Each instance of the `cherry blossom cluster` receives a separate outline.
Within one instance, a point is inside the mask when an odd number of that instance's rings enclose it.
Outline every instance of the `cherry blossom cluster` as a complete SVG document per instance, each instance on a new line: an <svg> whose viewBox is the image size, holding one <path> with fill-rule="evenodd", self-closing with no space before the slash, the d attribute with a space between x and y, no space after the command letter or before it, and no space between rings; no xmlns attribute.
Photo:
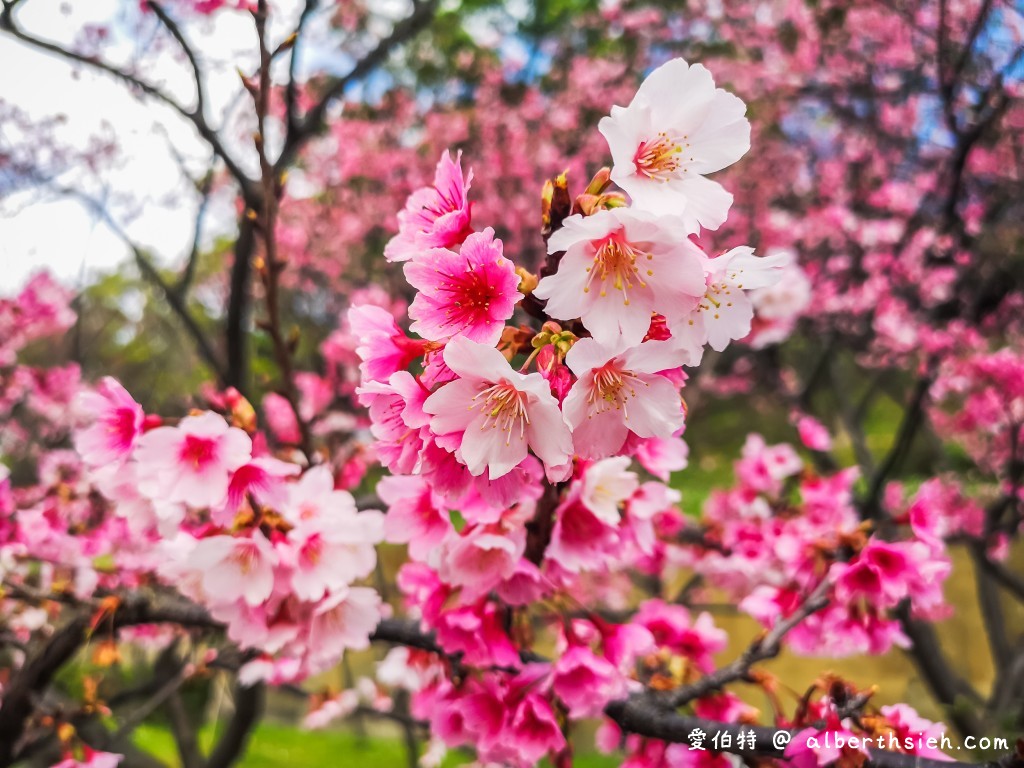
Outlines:
<svg viewBox="0 0 1024 768"><path fill-rule="evenodd" d="M400 217L400 233L387 245L386 258L403 263L406 279L416 292L408 311L412 336L400 327L394 314L372 304L352 308L347 321L360 342L362 383L356 392L369 410L377 456L392 473L378 484L388 542L408 544L410 561L397 579L409 610L433 633L448 659L410 657L414 712L431 721L433 735L449 748L470 743L485 761L531 765L545 755L556 757L567 748L561 721L598 716L608 703L660 677L682 680L712 671L712 656L726 641L707 613L694 619L685 607L650 599L624 624L583 609L583 617L569 621L551 615L557 605L630 606L627 570L659 574L685 522L678 509L679 494L664 483L669 472L685 464L683 366L699 365L706 345L717 351L750 333L755 303L787 305L786 294L766 294L792 264L791 253L760 258L745 246L711 257L699 246L700 230L721 226L732 197L704 175L737 160L750 145L742 101L715 87L706 69L675 59L651 73L628 108L616 108L600 123L614 160L559 217L559 198L568 199L567 181L560 177L545 192L548 257L538 277L508 259L492 228L474 229L469 191L473 176L462 170L461 156L442 155L432 186L414 191ZM830 494L848 488L849 474L816 490L823 510L794 545L837 530ZM763 463L764 492L802 468L796 455L765 459L752 448L747 464ZM541 661L529 650L538 623L556 634L557 660ZM807 575L791 590L797 601L808 594L816 571L809 552L783 576ZM726 695L717 704L733 719L750 713ZM452 665L468 665L478 672L464 681ZM755 545L764 557L772 552L763 540ZM613 180L630 196L610 189ZM858 526L851 510L850 536ZM765 563L750 568L770 574ZM689 85L679 98L676 83Z"/></svg>
<svg viewBox="0 0 1024 768"><path fill-rule="evenodd" d="M938 746L947 738L945 727L920 716L913 708L905 704L884 706L854 722L852 718L843 717L837 702L831 694L839 693L845 698L859 693L827 679L820 682L817 688L826 688L826 693L815 699L810 699L797 715L792 724L796 732L785 750L785 756L791 764L800 768L816 768L822 764L863 765L871 755L869 745L876 745L883 750L891 750L942 761L953 761ZM800 727L809 722L815 722L811 727Z"/></svg>
<svg viewBox="0 0 1024 768"><path fill-rule="evenodd" d="M741 609L769 628L795 614L808 594L824 581L829 583L828 604L799 623L787 634L786 642L795 653L833 657L881 653L909 643L892 611L908 600L916 616L935 620L948 614L941 588L951 569L945 542L965 526L974 526L976 519L962 498L951 498L938 479L928 482L904 505L895 486L890 490L895 520L904 520L905 535L897 541L866 532L854 503L853 489L858 473L854 467L825 476L813 472L790 444L769 445L758 435L750 435L735 466L736 484L733 489L713 491L701 516L702 544L674 551L670 558L704 576L709 586L723 590Z"/></svg>
<svg viewBox="0 0 1024 768"><path fill-rule="evenodd" d="M287 428L279 438L270 424L273 399L267 410L268 431L281 447L273 451L251 405L235 391L206 393L211 408L171 421L146 412L118 382L108 376L93 386L82 383L77 366L35 367L22 362L35 345L65 332L75 321L71 293L40 272L14 297L0 300L0 327L4 330L0 390L7 411L0 448L0 608L4 633L16 646L6 651L5 670L16 676L30 657L31 642L45 642L77 607L92 607L97 624L135 593L162 597L169 588L203 606L237 646L256 651L239 675L244 682L300 680L335 664L347 647L365 648L384 611L378 592L360 584L376 567L375 545L383 539L383 516L377 511L357 511L352 495L341 489L358 483L366 466L356 453L342 454L338 465L320 464L309 469L293 461ZM183 631L169 624L125 627L116 634L101 631L93 641L94 662L103 668L121 659L120 642L133 641L151 649L165 647ZM60 765L113 766L121 757L92 749L68 722L50 718L67 760ZM315 400L323 436L344 428L332 422L329 410ZM335 379L308 374L310 398Z"/></svg>
<svg viewBox="0 0 1024 768"><path fill-rule="evenodd" d="M987 350L964 357L960 355L947 357L935 385L934 398L936 405L930 412L932 421L942 435L962 445L976 463L987 473L1006 480L1015 473L1014 462L1019 462L1020 446L1024 445L1024 357L1017 343L991 352Z"/></svg>
<svg viewBox="0 0 1024 768"><path fill-rule="evenodd" d="M226 624L228 637L242 647L262 650L264 654L241 672L247 680L291 681L332 666L346 648L364 648L381 617L381 602L376 590L353 584L371 574L376 564L375 544L383 539L383 516L377 511L358 511L350 493L336 489L332 471L324 464L307 469L274 457L254 436L252 407L237 395L229 417L210 411L193 413L172 425L147 416L117 382L108 378L92 393L84 395L94 422L76 435L76 445L96 486L132 526L161 534L159 576L208 609L213 618Z"/></svg>

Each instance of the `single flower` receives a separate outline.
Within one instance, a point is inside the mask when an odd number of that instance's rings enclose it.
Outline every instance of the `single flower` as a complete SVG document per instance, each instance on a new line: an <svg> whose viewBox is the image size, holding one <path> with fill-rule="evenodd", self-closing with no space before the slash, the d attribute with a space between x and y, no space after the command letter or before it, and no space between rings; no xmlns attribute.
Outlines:
<svg viewBox="0 0 1024 768"><path fill-rule="evenodd" d="M435 341L444 341L458 335L489 345L497 344L507 320L511 317L516 303L524 297L517 289L520 280L511 261L503 256L501 241L494 238L494 229L488 228L482 232L472 234L466 239L458 253L447 249L432 249L420 258L406 264L404 271L408 281L418 292L409 309L409 316L414 320L410 329L422 337Z"/></svg>
<svg viewBox="0 0 1024 768"><path fill-rule="evenodd" d="M452 436L456 457L475 477L487 471L491 480L502 477L523 461L531 448L549 469L566 464L572 456L572 437L548 385L539 373L523 374L512 369L508 361L495 348L456 336L444 348L444 362L459 378L441 387L428 397L423 407L425 412L432 415L430 427L437 436Z"/></svg>
<svg viewBox="0 0 1024 768"><path fill-rule="evenodd" d="M669 438L684 425L684 414L678 387L660 372L679 367L685 361L685 353L668 341L650 341L630 347L620 343L607 347L593 339L582 339L576 343L566 356L566 363L578 378L563 402L564 417L572 430L576 453L585 458L600 459L620 452L630 433L642 438Z"/></svg>
<svg viewBox="0 0 1024 768"><path fill-rule="evenodd" d="M601 211L587 217L576 215L569 217L549 239L549 253L564 252L556 273L543 278L533 292L536 297L547 301L546 311L549 316L562 320L580 319L593 336L604 344L615 344L620 336L625 344L638 344L649 331L654 312L679 321L696 306L706 289L699 248L689 240L689 233L681 222L670 217L658 217L623 208Z"/></svg>
<svg viewBox="0 0 1024 768"><path fill-rule="evenodd" d="M613 157L612 180L629 194L635 207L664 215L682 215L691 228L717 229L726 219L733 197L719 184L704 177L737 162L750 148L750 126L744 115L747 108L741 99L715 86L711 74L701 64L691 65L677 57L655 69L644 81L628 107L612 107L611 115L600 120L599 129L608 142Z"/></svg>

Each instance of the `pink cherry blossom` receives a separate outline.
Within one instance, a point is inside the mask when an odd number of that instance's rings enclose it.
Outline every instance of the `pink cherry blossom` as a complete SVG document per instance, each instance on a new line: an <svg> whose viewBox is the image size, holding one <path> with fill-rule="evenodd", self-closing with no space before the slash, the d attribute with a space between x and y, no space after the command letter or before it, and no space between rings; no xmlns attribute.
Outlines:
<svg viewBox="0 0 1024 768"><path fill-rule="evenodd" d="M630 459L622 455L596 462L588 467L583 479L580 495L581 503L603 522L613 526L619 524L622 505L639 489L639 481L636 473L628 470Z"/></svg>
<svg viewBox="0 0 1024 768"><path fill-rule="evenodd" d="M432 415L431 427L436 434L457 437L456 457L476 476L486 471L492 480L506 475L525 458L529 448L549 467L563 465L572 454L571 435L545 379L538 373L524 374L513 370L506 359L495 349L459 336L448 343L444 351L445 362L460 378L439 388L425 401L424 410Z"/></svg>
<svg viewBox="0 0 1024 768"><path fill-rule="evenodd" d="M371 433L377 441L376 452L382 464L392 471L401 474L410 474L418 469L428 447L424 430L431 418L423 409L428 390L407 371L397 371L385 382L369 381L355 390L360 402L369 409L371 418Z"/></svg>
<svg viewBox="0 0 1024 768"><path fill-rule="evenodd" d="M556 521L546 553L546 558L568 572L596 571L607 568L619 547L620 539L616 526L601 519L580 500L578 488L556 509Z"/></svg>
<svg viewBox="0 0 1024 768"><path fill-rule="evenodd" d="M450 536L441 552L441 566L439 572L446 582L462 589L463 600L470 601L482 596L515 573L517 564L525 549L526 539L524 529L508 535L493 527L476 527L464 535Z"/></svg>
<svg viewBox="0 0 1024 768"><path fill-rule="evenodd" d="M941 723L935 723L919 716L913 708L905 704L881 706L880 712L887 720L896 744L905 752L927 758L953 762L953 759L939 749L936 745L941 743L947 732L947 728ZM891 747L886 743L886 749Z"/></svg>
<svg viewBox="0 0 1024 768"><path fill-rule="evenodd" d="M582 339L576 343L566 356L566 363L578 378L566 397L563 406L566 421L572 429L577 454L585 458L600 458L618 453L630 434L643 438L668 438L683 427L684 417L678 387L658 372L680 367L686 354L669 342L653 341L628 347L620 342L609 347L601 344L594 339Z"/></svg>
<svg viewBox="0 0 1024 768"><path fill-rule="evenodd" d="M249 538L237 538L225 535L206 538L199 541L189 556L189 565L201 571L203 589L208 597L218 602L227 603L241 599L251 606L261 605L270 597L274 586L274 567L278 561L278 556L273 547L261 532L255 531Z"/></svg>
<svg viewBox="0 0 1024 768"><path fill-rule="evenodd" d="M668 604L658 599L644 601L635 618L636 622L650 631L657 645L668 648L689 658L705 673L714 668L713 656L726 647L728 638L724 630L716 627L710 614L703 612L693 621L688 610L682 606Z"/></svg>
<svg viewBox="0 0 1024 768"><path fill-rule="evenodd" d="M466 197L474 175L471 171L464 176L461 167L461 152L452 160L450 153L446 150L438 163L432 187L424 187L413 192L399 216L399 233L387 245L384 254L388 261L407 261L432 248L448 248L462 242L471 231L470 226L471 206Z"/></svg>
<svg viewBox="0 0 1024 768"><path fill-rule="evenodd" d="M293 593L301 600L318 601L326 593L338 590L357 579L367 577L373 570L377 561L374 545L383 540L384 519L380 512L371 510L356 513L340 508L316 520L302 521L288 533L288 538L293 547L289 552L292 567L291 584Z"/></svg>
<svg viewBox="0 0 1024 768"><path fill-rule="evenodd" d="M716 351L723 351L732 340L742 339L750 332L754 309L748 291L773 285L782 277L782 268L787 258L783 254L761 257L755 256L752 248L744 246L733 249L715 258L703 260L706 283L704 295L682 323L669 324L673 334L691 355L691 365L699 363L704 345L708 344Z"/></svg>
<svg viewBox="0 0 1024 768"><path fill-rule="evenodd" d="M210 507L219 505L227 498L231 473L251 458L252 441L242 430L229 426L223 418L211 412L201 414L183 418L177 427L158 427L139 438L136 456L139 466L140 481L151 496L160 497L169 502L181 502L194 507Z"/></svg>
<svg viewBox="0 0 1024 768"><path fill-rule="evenodd" d="M351 587L338 590L315 609L310 628L309 647L314 659L325 666L335 663L346 649L362 650L368 647L370 636L381 619L381 598L375 590L365 587Z"/></svg>
<svg viewBox="0 0 1024 768"><path fill-rule="evenodd" d="M625 696L627 691L625 679L609 661L596 655L589 649L583 646L572 646L553 665L553 691L569 707L569 715L574 718L597 717L609 702Z"/></svg>
<svg viewBox="0 0 1024 768"><path fill-rule="evenodd" d="M59 762L54 764L53 768L117 768L125 756L116 754L94 750L88 747L84 747L84 760L79 760L70 755Z"/></svg>
<svg viewBox="0 0 1024 768"><path fill-rule="evenodd" d="M405 266L405 274L408 281L418 292L409 310L409 316L414 320L410 329L426 339L444 341L458 335L485 344L494 345L500 337L506 321L511 317L515 304L524 297L517 290L520 278L514 271L514 265L502 255L502 242L494 238L494 229L489 228L467 237L458 253L445 249L435 249L427 252Z"/></svg>
<svg viewBox="0 0 1024 768"><path fill-rule="evenodd" d="M411 339L403 333L396 323L393 315L382 307L368 304L352 307L346 316L352 333L358 341L356 351L362 361L360 368L365 381L386 381L396 372L406 370L411 362L423 354L426 342Z"/></svg>
<svg viewBox="0 0 1024 768"><path fill-rule="evenodd" d="M684 216L692 229L698 224L709 229L717 229L725 220L734 198L717 183L703 177L733 164L747 152L750 146L750 126L744 115L747 107L736 96L715 87L711 74L700 64L690 65L678 57L658 67L645 79L628 107L612 107L611 115L600 120L599 129L608 142L613 158L612 179L628 193L636 207L657 213Z"/></svg>
<svg viewBox="0 0 1024 768"><path fill-rule="evenodd" d="M809 416L800 416L796 424L801 441L807 448L817 451L829 451L832 447L832 439L827 429L817 420Z"/></svg>
<svg viewBox="0 0 1024 768"><path fill-rule="evenodd" d="M557 753L565 747L566 741L549 703L538 695L529 693L521 700L516 708L508 729L510 743L514 744L520 766L528 766L536 764L544 755Z"/></svg>
<svg viewBox="0 0 1024 768"><path fill-rule="evenodd" d="M117 381L110 377L104 377L93 392L85 392L78 397L78 407L93 419L91 426L76 433L75 438L75 447L85 462L96 467L120 461L129 455L142 432L144 417L143 409Z"/></svg>
<svg viewBox="0 0 1024 768"><path fill-rule="evenodd" d="M425 560L445 538L452 529L452 523L440 497L422 476L393 476L381 478L377 486L377 494L388 507L384 525L386 540L391 543L407 543L410 557L416 560Z"/></svg>
<svg viewBox="0 0 1024 768"><path fill-rule="evenodd" d="M785 756L795 768L817 768L830 765L845 757L852 760L852 764L863 761L862 756L871 756L861 739L851 730L848 721L840 723L834 714L829 717L829 722L824 729L806 728L793 735L792 739L785 748ZM856 746L850 746L851 738Z"/></svg>
<svg viewBox="0 0 1024 768"><path fill-rule="evenodd" d="M638 344L650 329L652 311L669 317L669 323L680 322L697 304L706 289L701 268L701 252L688 238L689 231L679 222L669 217L659 217L624 208L599 211L591 216L570 216L548 241L549 253L564 251L556 273L543 278L534 291L534 295L547 301L546 312L552 317L563 320L579 318L596 339L605 345Z"/></svg>
<svg viewBox="0 0 1024 768"><path fill-rule="evenodd" d="M229 483L227 498L224 510L214 511L214 521L228 528L247 494L252 494L254 499L269 506L280 507L285 503L288 491L285 479L299 475L302 470L299 466L267 456L261 456L253 459L235 470Z"/></svg>

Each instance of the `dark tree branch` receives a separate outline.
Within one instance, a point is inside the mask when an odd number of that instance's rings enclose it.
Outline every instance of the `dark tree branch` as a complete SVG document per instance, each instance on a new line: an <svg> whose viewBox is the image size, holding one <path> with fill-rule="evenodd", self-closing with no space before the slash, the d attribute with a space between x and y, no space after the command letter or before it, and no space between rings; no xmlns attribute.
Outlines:
<svg viewBox="0 0 1024 768"><path fill-rule="evenodd" d="M672 743L687 743L692 730L699 728L708 734L727 733L731 736L731 746L721 751L745 757L784 757L784 747L775 745L773 738L780 729L731 723L680 715L667 704L664 697L650 692L644 692L623 700L610 703L605 709L605 714L619 725L623 731ZM952 766L985 766L989 768L1024 768L1024 754L1015 751L996 762L980 764L948 762L924 758L883 749L871 749L869 764L875 768L948 768ZM434 652L440 652L431 633L423 633L414 622L391 619L382 622L371 639L375 641L401 644ZM740 746L739 736L741 732L754 732L754 747Z"/></svg>
<svg viewBox="0 0 1024 768"><path fill-rule="evenodd" d="M646 695L640 694L623 701L613 702L604 711L623 731L674 743L686 743L691 730L699 729L708 734L729 734L732 746L722 751L744 757L784 757L784 746L777 746L773 739L780 729L720 722L681 715L669 708L659 705L657 701ZM950 766L983 765L989 768L1019 768L1024 765L1024 756L1016 752L1008 755L997 762L978 764L948 762L871 747L868 764L877 768L946 768ZM740 733L754 732L754 747L738 746Z"/></svg>
<svg viewBox="0 0 1024 768"><path fill-rule="evenodd" d="M89 57L64 48L57 44L30 35L17 26L12 13L16 3L5 3L0 11L0 30L30 46L61 58L108 74L124 82L169 107L193 125L199 134L211 148L243 190L251 190L255 184L243 171L226 149L217 133L207 122L200 110L189 110L160 88L100 59Z"/></svg>
<svg viewBox="0 0 1024 768"><path fill-rule="evenodd" d="M857 413L857 409L851 402L845 387L844 378L840 375L835 359L829 366L829 382L837 400L839 415L845 430L849 436L857 462L864 476L872 476L875 470L874 459L867 445L866 438Z"/></svg>
<svg viewBox="0 0 1024 768"><path fill-rule="evenodd" d="M978 602L985 628L985 632L992 658L997 674L1006 669L1011 661L1011 650L1007 633L1006 621L999 592L991 575L984 567L984 562L987 558L982 542L971 546L971 554L974 565L974 572Z"/></svg>
<svg viewBox="0 0 1024 768"><path fill-rule="evenodd" d="M318 6L320 0L306 0L299 17L296 28L291 37L291 49L289 59L289 66L288 79L285 90L285 97L287 128L286 136L293 136L300 128L299 117L299 88L297 68L298 60L304 30L309 17L314 13Z"/></svg>
<svg viewBox="0 0 1024 768"><path fill-rule="evenodd" d="M196 89L196 103L195 112L201 119L204 115L205 103L205 89L203 73L194 49L188 41L177 22L167 14L164 8L154 0L147 0L148 5L174 38L188 60L193 73Z"/></svg>
<svg viewBox="0 0 1024 768"><path fill-rule="evenodd" d="M12 676L4 691L3 705L0 709L0 766L9 766L22 738L27 721L33 710L35 697L49 686L58 670L74 656L86 641L96 620L95 611L103 609L101 604L86 604L75 616L57 630L34 655L30 656ZM200 629L219 628L202 607L179 600L160 599L140 593L131 595L120 601L112 611L102 619L101 627L114 631L122 627L144 624L172 623L185 627Z"/></svg>
<svg viewBox="0 0 1024 768"><path fill-rule="evenodd" d="M983 0L983 1L969 31L968 36L952 69L952 76L955 80L962 75L970 59L975 44L988 19L993 4L991 0Z"/></svg>
<svg viewBox="0 0 1024 768"><path fill-rule="evenodd" d="M737 659L690 684L677 689L666 698L669 706L676 707L719 690L729 683L749 679L752 666L756 663L777 656L781 649L781 643L786 634L809 616L828 605L827 594L831 583L822 581L793 614L779 622L761 638L755 639Z"/></svg>
<svg viewBox="0 0 1024 768"><path fill-rule="evenodd" d="M198 741L197 731L178 689L174 689L169 695L166 709L172 732L177 748L182 768L203 768L203 760Z"/></svg>
<svg viewBox="0 0 1024 768"><path fill-rule="evenodd" d="M320 99L287 135L284 146L274 167L280 172L291 165L306 142L322 130L328 109L331 103L340 96L349 85L365 76L384 63L394 50L412 38L428 25L433 18L439 0L414 0L412 13L402 21L396 24L389 35L379 41L377 45L357 62L350 72L328 84Z"/></svg>
<svg viewBox="0 0 1024 768"><path fill-rule="evenodd" d="M266 119L270 111L272 55L267 45L266 26L268 11L265 0L260 0L255 17L260 55L259 85L253 96L258 125L255 141L260 163L263 190L259 226L263 240L264 258L258 272L263 284L267 318L261 325L270 337L281 380L281 392L291 409L300 433L300 447L309 464L314 464L314 449L309 425L302 412L299 393L295 381L291 342L285 337L280 303L280 277L287 263L278 257L276 234L278 207L283 188L280 174L268 158L265 145Z"/></svg>
<svg viewBox="0 0 1024 768"><path fill-rule="evenodd" d="M206 764L206 768L229 768L243 754L253 727L261 717L265 702L265 685L257 684L249 687L236 686L234 701L235 709L227 727L214 748Z"/></svg>
<svg viewBox="0 0 1024 768"><path fill-rule="evenodd" d="M867 519L879 521L882 515L881 500L886 483L902 461L912 445L924 417L924 407L933 379L933 374L929 373L920 377L915 386L899 426L892 446L880 465L870 479L866 495L861 504L862 515Z"/></svg>
<svg viewBox="0 0 1024 768"><path fill-rule="evenodd" d="M975 561L981 568L985 572L1011 593L1019 601L1024 602L1024 577L1008 569L1004 564L991 560L986 553L982 553L982 557Z"/></svg>
<svg viewBox="0 0 1024 768"><path fill-rule="evenodd" d="M198 183L197 187L200 197L196 215L193 233L193 238L188 258L184 269L178 281L174 287L174 291L184 300L195 276L195 272L198 262L200 253L203 224L209 204L214 176L212 167Z"/></svg>
<svg viewBox="0 0 1024 768"><path fill-rule="evenodd" d="M225 374L225 383L246 394L249 384L249 327L251 323L252 296L251 289L252 264L256 243L255 222L248 214L262 208L262 202L257 198L254 205L245 202L247 208L238 219L238 233L233 252L233 262L230 275L228 305L225 332L225 344L227 352L227 362Z"/></svg>
<svg viewBox="0 0 1024 768"><path fill-rule="evenodd" d="M941 648L938 637L931 624L912 617L909 605L903 605L896 612L903 631L911 641L912 646L908 651L920 675L939 704L944 708L950 721L962 736L976 735L982 732L982 724L973 711L972 705L980 702L981 698L971 685L953 670Z"/></svg>
<svg viewBox="0 0 1024 768"><path fill-rule="evenodd" d="M226 371L206 335L188 309L183 292L167 282L149 259L147 255L125 232L100 202L76 190L64 189L64 193L75 197L90 207L125 244L131 252L142 277L158 289L193 341L200 355L220 381L225 381Z"/></svg>

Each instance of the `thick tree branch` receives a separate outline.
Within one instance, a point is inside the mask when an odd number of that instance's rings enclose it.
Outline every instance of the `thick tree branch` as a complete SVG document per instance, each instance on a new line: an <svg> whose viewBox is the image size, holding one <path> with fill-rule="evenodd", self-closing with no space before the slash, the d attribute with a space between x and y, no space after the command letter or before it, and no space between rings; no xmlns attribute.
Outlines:
<svg viewBox="0 0 1024 768"><path fill-rule="evenodd" d="M218 741L206 763L206 768L229 768L243 754L253 727L258 721L264 708L266 691L264 684L256 684L248 687L236 686L234 700L235 709L226 729Z"/></svg>
<svg viewBox="0 0 1024 768"><path fill-rule="evenodd" d="M203 768L202 754L199 747L198 736L196 728L179 690L175 689L170 694L167 701L166 711L178 752L182 768Z"/></svg>
<svg viewBox="0 0 1024 768"><path fill-rule="evenodd" d="M225 344L227 352L225 383L246 395L249 385L249 327L251 323L252 297L251 278L256 242L255 223L247 212L259 210L263 205L257 198L255 206L243 200L246 208L238 219L238 235L234 245L233 258L229 282L229 294L225 333Z"/></svg>
<svg viewBox="0 0 1024 768"><path fill-rule="evenodd" d="M14 673L4 691L3 704L0 708L0 766L9 766L21 740L27 720L33 711L34 697L48 687L56 674L79 650L88 638L97 619L95 611L106 609L100 604L86 604L87 610L81 610L53 634L37 652L26 660L23 666ZM220 628L202 607L177 599L158 598L139 593L126 597L101 619L99 627L114 631L122 627L144 624L170 623L190 628L205 629Z"/></svg>
<svg viewBox="0 0 1024 768"><path fill-rule="evenodd" d="M931 624L912 617L909 605L903 605L896 612L903 631L911 641L912 645L908 652L922 678L937 701L944 709L950 721L962 736L976 735L982 732L982 725L972 707L981 701L981 697L970 684L953 670L941 648L938 637Z"/></svg>

